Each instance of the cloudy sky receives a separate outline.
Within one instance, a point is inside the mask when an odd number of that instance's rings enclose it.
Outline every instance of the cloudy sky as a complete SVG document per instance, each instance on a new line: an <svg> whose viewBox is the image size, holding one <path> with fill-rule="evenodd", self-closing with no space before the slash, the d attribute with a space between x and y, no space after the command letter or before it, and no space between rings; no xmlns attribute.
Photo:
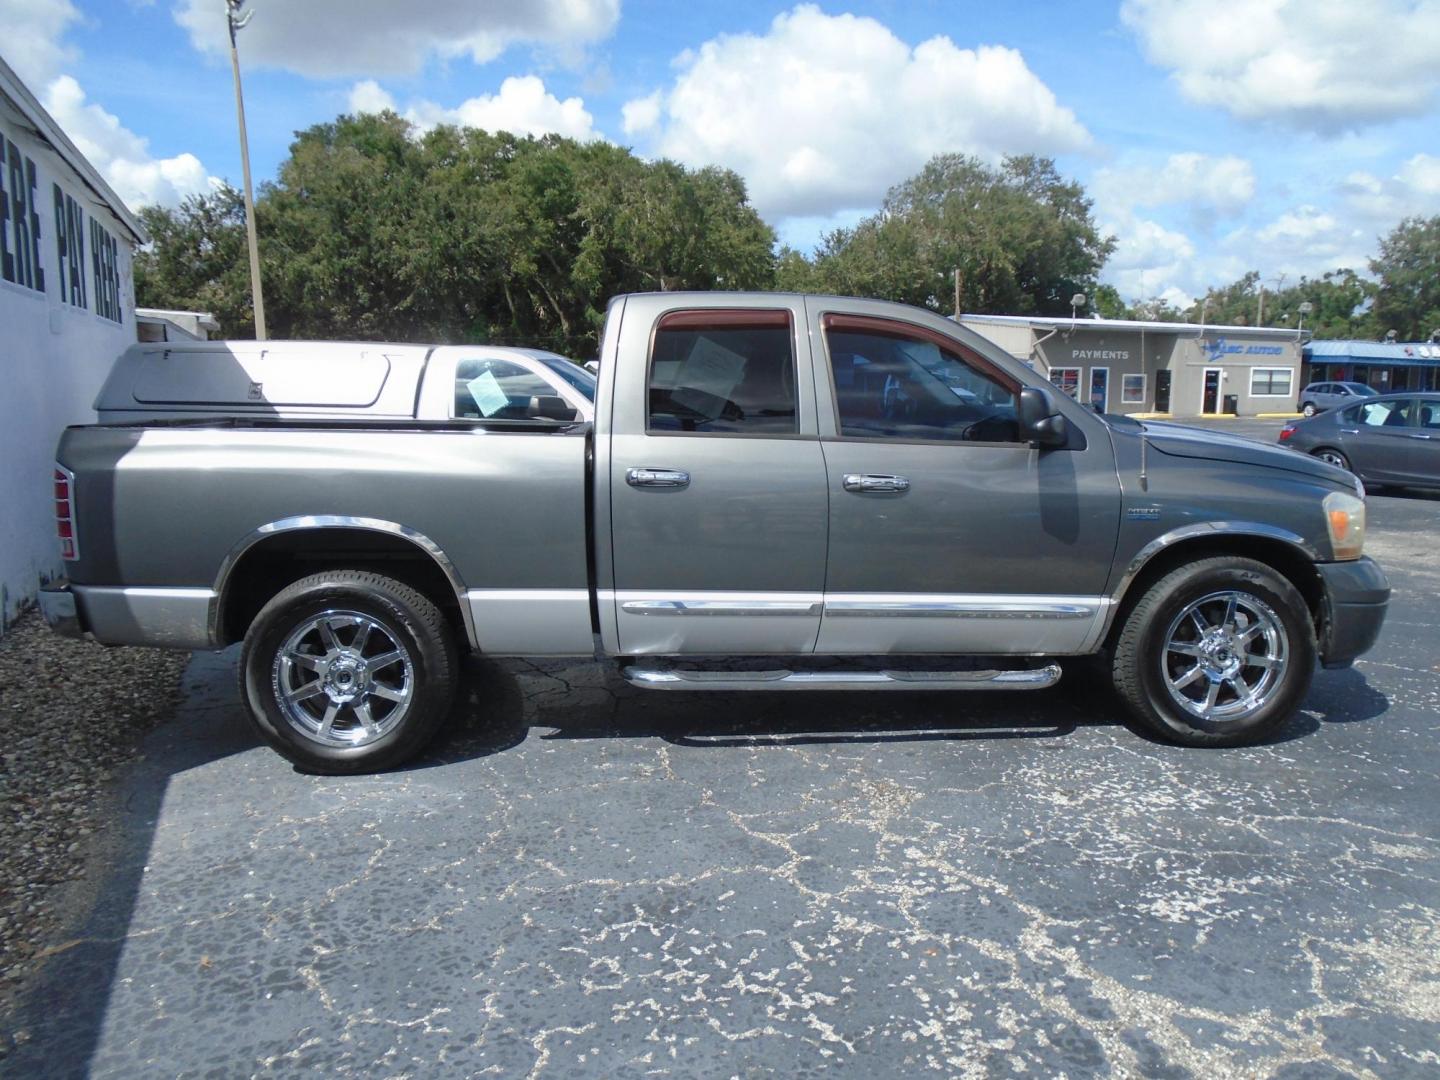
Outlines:
<svg viewBox="0 0 1440 1080"><path fill-rule="evenodd" d="M1052 156L1092 192L1099 221L1120 243L1104 275L1128 298L1161 294L1178 302L1254 268L1272 283L1341 266L1363 267L1379 236L1406 215L1440 212L1440 0L835 0L801 4L760 0L249 0L255 19L241 37L256 178L273 177L294 131L342 112L392 108L423 126L447 122L608 140L694 165L721 163L745 176L753 202L787 242L808 251L827 229L856 221L936 152L963 151L993 160L1018 151ZM222 0L0 0L0 51L129 203L171 203L220 179L240 181Z"/></svg>

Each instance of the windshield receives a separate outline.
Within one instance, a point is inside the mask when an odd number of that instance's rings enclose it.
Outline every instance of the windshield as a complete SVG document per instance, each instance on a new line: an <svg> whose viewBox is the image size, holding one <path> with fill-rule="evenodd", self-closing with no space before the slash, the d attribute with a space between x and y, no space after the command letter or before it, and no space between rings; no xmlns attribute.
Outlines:
<svg viewBox="0 0 1440 1080"><path fill-rule="evenodd" d="M543 356L538 359L574 388L581 392L589 400L593 402L595 398L597 385L595 377L574 362L560 356Z"/></svg>

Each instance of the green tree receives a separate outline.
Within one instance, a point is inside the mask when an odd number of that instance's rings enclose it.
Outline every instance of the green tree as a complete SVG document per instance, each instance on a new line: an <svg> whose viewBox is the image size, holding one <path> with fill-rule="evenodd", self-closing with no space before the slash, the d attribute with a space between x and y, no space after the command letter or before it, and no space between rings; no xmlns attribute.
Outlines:
<svg viewBox="0 0 1440 1080"><path fill-rule="evenodd" d="M832 291L887 298L949 312L954 308L954 271L960 270L960 303L966 310L983 313L1068 314L1072 295L1095 290L1097 274L1114 247L1114 240L1098 233L1082 185L1062 179L1050 159L1029 156L1009 157L997 169L969 156L950 154L934 157L919 174L890 190L879 212L851 229L838 230L825 237L813 263L816 283Z"/></svg>
<svg viewBox="0 0 1440 1080"><path fill-rule="evenodd" d="M1351 338L1372 336L1373 321L1370 306L1375 295L1376 285L1349 269L1336 269L1314 279L1303 277L1293 284L1264 289L1259 273L1252 270L1227 286L1212 288L1186 314L1197 321L1203 312L1205 322L1214 325L1242 325L1301 328L1300 304L1309 302L1312 310L1303 316L1304 328L1320 338Z"/></svg>
<svg viewBox="0 0 1440 1080"><path fill-rule="evenodd" d="M299 133L274 182L263 185L257 208L269 322L276 337L498 342L544 346L579 356L593 353L609 297L622 292L663 289L766 289L775 284L774 234L749 204L743 183L734 172L713 168L690 170L670 161L646 162L612 144L441 127L419 136L405 119L389 114L342 117ZM220 314L230 334L249 331L249 289L239 200L229 190L171 211L147 211L155 244L136 267L144 301L155 306L203 306Z"/></svg>
<svg viewBox="0 0 1440 1080"><path fill-rule="evenodd" d="M1370 262L1370 269L1380 279L1374 302L1374 328L1382 334L1394 328L1400 340L1426 340L1432 332L1440 328L1440 215L1428 218L1407 218L1380 240L1378 257Z"/></svg>
<svg viewBox="0 0 1440 1080"><path fill-rule="evenodd" d="M225 335L242 337L254 334L242 194L227 185L207 195L191 196L175 209L147 206L138 213L153 242L137 253L134 264L137 306L207 311L217 316Z"/></svg>

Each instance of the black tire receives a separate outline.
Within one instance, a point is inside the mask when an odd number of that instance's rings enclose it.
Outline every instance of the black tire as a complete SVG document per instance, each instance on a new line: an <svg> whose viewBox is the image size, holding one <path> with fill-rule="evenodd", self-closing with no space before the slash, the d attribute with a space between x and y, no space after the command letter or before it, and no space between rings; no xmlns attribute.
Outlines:
<svg viewBox="0 0 1440 1080"><path fill-rule="evenodd" d="M1351 464L1348 459L1341 451L1328 447L1320 447L1310 453L1316 457L1336 466L1353 472Z"/></svg>
<svg viewBox="0 0 1440 1080"><path fill-rule="evenodd" d="M1308 607L1297 589L1279 573L1259 561L1220 555L1180 567L1153 583L1130 612L1113 649L1111 669L1116 691L1139 723L1161 738L1188 746L1217 747L1244 745L1264 740L1285 724L1298 707L1311 682L1317 658L1315 632ZM1250 647L1218 643L1216 653L1194 662L1201 675L1185 669L1191 660L1166 647L1186 610L1210 596L1241 596L1239 617L1231 616L1232 625L1244 617L1248 628L1263 636L1266 626L1283 627L1283 635L1264 636L1259 648L1271 641L1283 662L1256 655L1246 659L1267 660L1265 667L1242 664L1237 657ZM1212 708L1237 710L1230 718L1207 718L1188 710L1175 701L1175 695L1190 697L1190 689L1171 689L1188 674L1196 679L1195 695L1206 693L1212 681L1208 672L1220 670L1216 656L1238 664L1239 685L1248 686L1250 679L1268 688L1248 710L1230 682L1220 683L1223 701L1212 700ZM1266 683L1265 671L1278 667L1279 674ZM1224 599L1214 601L1223 611Z"/></svg>
<svg viewBox="0 0 1440 1080"><path fill-rule="evenodd" d="M311 575L292 584L271 599L254 619L246 636L240 663L241 692L253 723L264 740L300 768L315 773L338 775L383 770L409 759L429 743L448 714L455 694L459 664L453 634L438 607L427 597L401 582L368 571L336 570ZM286 688L296 692L288 707L281 695Z"/></svg>
<svg viewBox="0 0 1440 1080"><path fill-rule="evenodd" d="M1301 413L1306 417L1313 417L1319 411L1313 402L1305 402L1301 409Z"/></svg>

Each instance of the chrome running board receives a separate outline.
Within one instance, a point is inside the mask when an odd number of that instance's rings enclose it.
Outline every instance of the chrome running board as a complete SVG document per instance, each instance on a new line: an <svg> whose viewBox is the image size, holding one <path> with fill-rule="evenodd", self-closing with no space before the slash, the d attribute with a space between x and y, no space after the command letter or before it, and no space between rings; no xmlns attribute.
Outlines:
<svg viewBox="0 0 1440 1080"><path fill-rule="evenodd" d="M937 671L836 670L832 671L792 671L785 669L762 671L693 670L631 666L624 669L625 678L633 686L651 690L766 691L814 690L1037 690L1055 685L1061 677L1060 665L1052 664L1041 668L1018 670Z"/></svg>

